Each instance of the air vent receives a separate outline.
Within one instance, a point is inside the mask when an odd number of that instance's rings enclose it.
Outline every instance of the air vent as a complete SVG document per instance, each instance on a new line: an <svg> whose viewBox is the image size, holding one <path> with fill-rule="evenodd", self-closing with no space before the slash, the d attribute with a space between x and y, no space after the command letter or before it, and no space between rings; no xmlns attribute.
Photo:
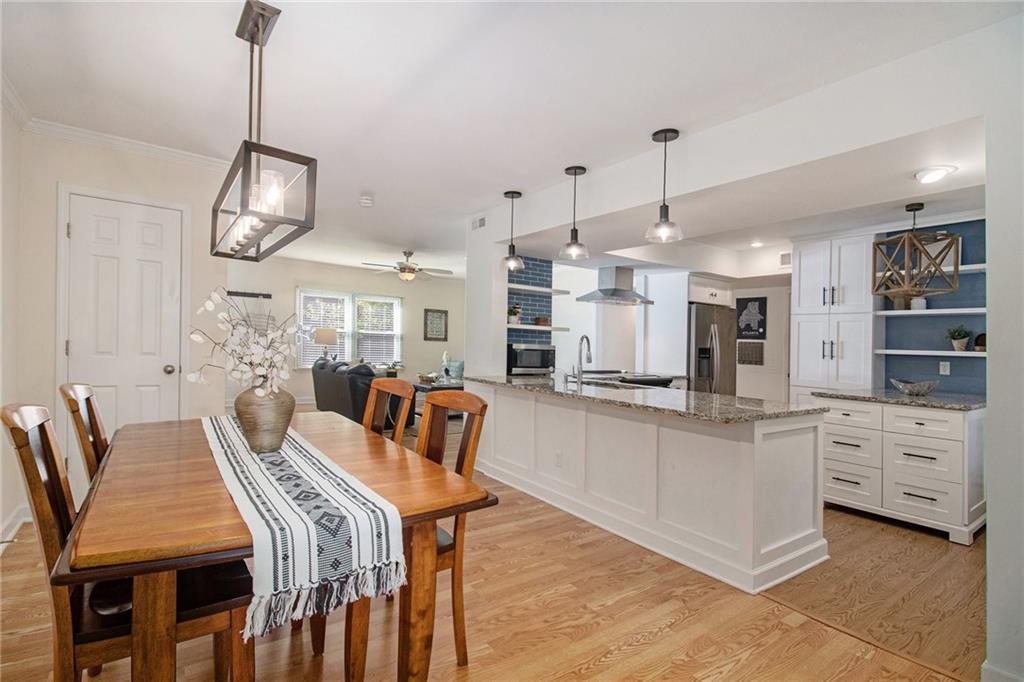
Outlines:
<svg viewBox="0 0 1024 682"><path fill-rule="evenodd" d="M484 228L486 225L486 216L481 216L477 218L474 218L471 222L471 230L476 230Z"/></svg>
<svg viewBox="0 0 1024 682"><path fill-rule="evenodd" d="M792 252L782 252L779 256L779 261L780 267L792 267Z"/></svg>

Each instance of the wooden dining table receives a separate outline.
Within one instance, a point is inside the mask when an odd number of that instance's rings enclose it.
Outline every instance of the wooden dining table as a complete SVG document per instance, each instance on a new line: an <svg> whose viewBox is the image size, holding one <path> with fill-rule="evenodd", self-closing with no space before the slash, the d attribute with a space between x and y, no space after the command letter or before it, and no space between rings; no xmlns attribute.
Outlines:
<svg viewBox="0 0 1024 682"><path fill-rule="evenodd" d="M116 432L51 577L52 584L66 585L125 577L133 578L132 641L132 680L162 682L175 680L176 572L183 569L228 562L252 556L252 537L222 480L199 419L125 425ZM296 413L291 426L322 453L397 507L402 520L408 583L401 588L399 608L398 680L426 680L429 670L435 609L437 519L496 505L497 498L479 485L333 412ZM358 678L365 666L366 632L346 626L346 657L346 676ZM239 671L233 673L234 682L252 675Z"/></svg>

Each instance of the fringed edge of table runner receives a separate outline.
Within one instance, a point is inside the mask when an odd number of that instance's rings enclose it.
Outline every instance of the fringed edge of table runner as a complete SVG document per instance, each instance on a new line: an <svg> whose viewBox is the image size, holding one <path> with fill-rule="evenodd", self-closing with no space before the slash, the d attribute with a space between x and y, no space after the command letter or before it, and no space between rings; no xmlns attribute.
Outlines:
<svg viewBox="0 0 1024 682"><path fill-rule="evenodd" d="M254 596L248 607L243 639L247 640L254 635L263 636L292 620L297 620L314 615L325 615L339 606L353 602L364 597L376 597L391 594L406 584L406 568L404 560L376 565L342 577L322 581L316 585L280 592L267 596Z"/></svg>

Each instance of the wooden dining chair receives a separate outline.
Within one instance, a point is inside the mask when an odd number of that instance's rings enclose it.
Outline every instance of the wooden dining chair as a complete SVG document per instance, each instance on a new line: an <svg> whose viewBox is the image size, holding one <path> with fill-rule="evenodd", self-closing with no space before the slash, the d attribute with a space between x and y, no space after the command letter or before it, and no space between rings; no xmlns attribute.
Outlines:
<svg viewBox="0 0 1024 682"><path fill-rule="evenodd" d="M106 454L109 445L105 429L100 414L96 396L93 387L87 384L65 383L60 386L59 390L74 424L78 442L86 466L86 470L90 480L94 479L100 463Z"/></svg>
<svg viewBox="0 0 1024 682"><path fill-rule="evenodd" d="M50 588L53 620L53 662L55 682L78 682L83 668L93 675L100 673L102 664L131 656L132 580L122 579ZM184 570L177 572L177 640L182 641L210 634L214 635L214 665L217 682L227 681L229 673L235 682L253 679L255 655L254 638L245 643L241 638L247 607L252 597L252 580L243 560L232 563ZM43 406L12 404L0 408L0 418L15 449L26 486L44 562L44 570L47 581L64 548L77 515L64 465L48 410Z"/></svg>
<svg viewBox="0 0 1024 682"><path fill-rule="evenodd" d="M468 392L451 390L427 393L416 449L419 454L438 464L444 465L448 434L449 413L453 411L466 413L465 421L454 466L454 472L472 481L483 423L488 404L476 395ZM438 525L437 532L437 571L451 570L451 584L454 632L458 666L468 665L463 588L463 562L467 514L456 514L452 534Z"/></svg>
<svg viewBox="0 0 1024 682"><path fill-rule="evenodd" d="M379 434L383 434L392 401L390 397L395 396L399 398L397 414L393 415L394 426L391 438L395 443L401 443L404 430L415 394L415 390L411 384L403 380L395 378L377 378L372 381L362 421L363 427Z"/></svg>

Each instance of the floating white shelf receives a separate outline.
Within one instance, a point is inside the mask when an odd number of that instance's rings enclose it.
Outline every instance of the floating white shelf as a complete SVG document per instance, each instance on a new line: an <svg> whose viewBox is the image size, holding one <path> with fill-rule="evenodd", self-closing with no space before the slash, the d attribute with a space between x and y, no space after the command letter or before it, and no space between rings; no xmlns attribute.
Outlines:
<svg viewBox="0 0 1024 682"><path fill-rule="evenodd" d="M968 351L920 350L879 349L878 349L873 352L877 355L919 356L959 357L980 358L987 358L987 352Z"/></svg>
<svg viewBox="0 0 1024 682"><path fill-rule="evenodd" d="M529 285L509 283L507 286L508 290L520 291L528 293L553 295L551 296L567 295L572 293L568 290L555 289Z"/></svg>
<svg viewBox="0 0 1024 682"><path fill-rule="evenodd" d="M529 324L507 324L507 328L512 329L526 329L538 331L563 332L569 331L569 327L535 325Z"/></svg>
<svg viewBox="0 0 1024 682"><path fill-rule="evenodd" d="M883 310L875 311L875 315L885 317L914 316L943 316L966 315L983 315L987 313L987 308L983 307L973 307L969 308L928 309L920 310Z"/></svg>

